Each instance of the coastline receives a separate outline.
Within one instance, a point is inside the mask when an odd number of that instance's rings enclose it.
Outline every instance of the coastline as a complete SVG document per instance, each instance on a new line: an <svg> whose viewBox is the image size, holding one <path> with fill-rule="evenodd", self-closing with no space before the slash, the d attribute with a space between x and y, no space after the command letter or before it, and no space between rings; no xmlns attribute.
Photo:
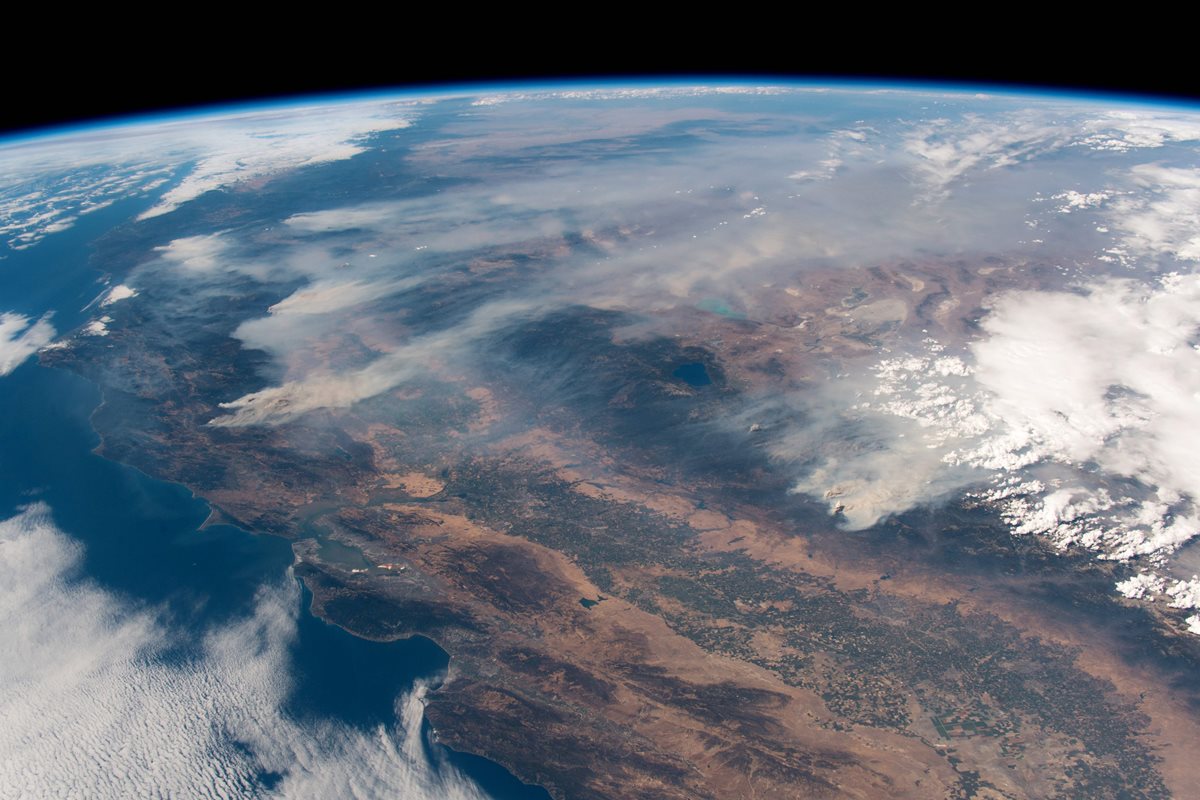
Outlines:
<svg viewBox="0 0 1200 800"><path fill-rule="evenodd" d="M144 479L184 490L195 500L204 504L208 512L196 530L202 531L218 526L234 529L245 537L266 537L291 544L305 540L298 536L288 537L269 531L261 532L241 523L212 501L189 485L150 474L136 466L109 456L105 451L106 435L95 425L95 417L106 405L105 388L88 377L64 365L46 364L39 362L35 366L39 369L51 370L83 380L97 393L99 400L86 417L88 428L96 438L96 443L91 449L91 453L118 467L131 470ZM298 574L292 577L309 596L309 601L301 605L300 613L358 640L381 645L406 644L418 639L431 644L445 657L447 664L435 683L430 684L429 693L422 702L426 706L437 701L437 692L454 674L454 657L444 641L417 630L395 636L375 637L354 631L329 615L322 613L314 591ZM422 725L427 726L431 741L447 750L451 763L474 759L476 763L468 764L472 772L483 773L494 782L500 778L495 769L502 770L525 787L530 794L540 791L557 800L561 797L520 774L517 766L489 755L486 746L477 747L463 739L445 734L436 727L426 714L422 716ZM300 560L293 551L292 566L299 564ZM516 797L509 793L502 793L501 798ZM456 746L447 745L448 740L456 741Z"/></svg>

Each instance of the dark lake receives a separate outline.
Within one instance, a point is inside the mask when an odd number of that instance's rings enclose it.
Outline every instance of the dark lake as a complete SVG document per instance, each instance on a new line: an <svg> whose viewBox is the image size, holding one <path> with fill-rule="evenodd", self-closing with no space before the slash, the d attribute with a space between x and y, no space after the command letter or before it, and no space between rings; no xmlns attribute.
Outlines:
<svg viewBox="0 0 1200 800"><path fill-rule="evenodd" d="M698 387L710 385L712 381L705 364L698 362L694 362L681 365L675 368L672 373L672 376L694 387Z"/></svg>

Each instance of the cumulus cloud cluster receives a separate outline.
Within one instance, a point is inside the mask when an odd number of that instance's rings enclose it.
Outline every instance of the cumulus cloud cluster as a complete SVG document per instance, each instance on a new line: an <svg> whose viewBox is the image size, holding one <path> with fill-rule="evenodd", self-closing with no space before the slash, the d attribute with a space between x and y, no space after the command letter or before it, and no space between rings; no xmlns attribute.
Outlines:
<svg viewBox="0 0 1200 800"><path fill-rule="evenodd" d="M1192 115L1180 113L1168 113L1144 108L1114 110L1098 115L1091 115L1081 124L1082 136L1077 140L1077 144L1096 150L1122 153L1135 150L1160 148L1174 142L1189 142L1200 141L1200 122Z"/></svg>
<svg viewBox="0 0 1200 800"><path fill-rule="evenodd" d="M1108 216L1113 227L1122 233L1121 256L1170 257L1176 260L1192 262L1200 261L1200 169L1173 167L1156 164L1142 164L1131 168L1131 180L1139 190L1115 201Z"/></svg>
<svg viewBox="0 0 1200 800"><path fill-rule="evenodd" d="M972 487L981 501L996 506L1015 534L1037 534L1061 547L1080 546L1105 559L1138 560L1152 566L1146 577L1121 584L1120 591L1132 597L1169 593L1177 607L1192 595L1176 589L1154 570L1164 566L1169 555L1200 533L1200 345L1200 275L1169 275L1156 281L1108 280L1072 292L1017 291L996 298L982 323L983 335L959 355L948 355L941 344L927 340L923 352L885 358L873 368L874 385L847 415L875 446L862 454L852 447L823 459L796 487L801 491L828 496L852 527L866 527L884 516Z"/></svg>
<svg viewBox="0 0 1200 800"><path fill-rule="evenodd" d="M86 140L71 147L48 146L40 140L34 145L0 147L0 225L0 240L10 251L26 250L50 235L70 229L84 216L106 208L121 198L144 196L160 188L170 179L171 167L142 154L116 149L99 158L91 142Z"/></svg>
<svg viewBox="0 0 1200 800"><path fill-rule="evenodd" d="M54 527L48 507L36 504L0 524L0 710L0 794L7 796L72 796L85 785L91 797L181 797L212 798L283 796L291 798L378 797L483 800L482 791L447 764L428 760L421 730L423 686L397 700L397 724L363 731L333 720L297 720L282 710L290 687L290 646L296 635L300 598L294 579L262 587L251 615L206 633L199 645L160 616L80 577L82 547Z"/></svg>

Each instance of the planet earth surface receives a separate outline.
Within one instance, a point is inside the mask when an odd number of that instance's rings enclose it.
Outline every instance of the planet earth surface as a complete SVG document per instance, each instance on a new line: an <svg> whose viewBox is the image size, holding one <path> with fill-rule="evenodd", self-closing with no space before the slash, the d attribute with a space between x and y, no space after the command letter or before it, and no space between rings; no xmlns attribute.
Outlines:
<svg viewBox="0 0 1200 800"><path fill-rule="evenodd" d="M1197 108L1121 98L921 86L648 83L486 88L313 99L94 124L0 140L0 797L803 798L1188 798L1200 781L1200 121Z"/></svg>

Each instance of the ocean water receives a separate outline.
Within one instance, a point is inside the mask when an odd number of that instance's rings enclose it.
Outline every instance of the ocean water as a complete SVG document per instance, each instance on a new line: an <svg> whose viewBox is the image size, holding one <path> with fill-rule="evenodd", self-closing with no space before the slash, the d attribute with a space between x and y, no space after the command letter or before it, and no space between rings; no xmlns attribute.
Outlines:
<svg viewBox="0 0 1200 800"><path fill-rule="evenodd" d="M223 525L201 528L209 507L183 487L158 480L92 453L99 440L88 420L101 398L93 384L69 372L41 367L33 359L0 380L0 519L8 519L33 502L46 503L58 528L83 545L82 574L71 577L88 580L137 607L160 609L172 628L196 636L252 613L260 587L286 580L293 555L288 542ZM447 668L448 655L431 641L420 637L389 643L368 642L314 617L307 612L310 596L304 591L296 638L291 646L292 686L285 712L297 720L336 720L364 730L396 722L395 700L420 681L433 680ZM79 228L59 234L0 263L0 310L35 315L51 310L60 333L84 321L83 307L102 290L87 258L91 239L131 213L127 203L90 216ZM548 798L544 789L526 786L494 762L435 746L429 758L448 762L496 798Z"/></svg>

